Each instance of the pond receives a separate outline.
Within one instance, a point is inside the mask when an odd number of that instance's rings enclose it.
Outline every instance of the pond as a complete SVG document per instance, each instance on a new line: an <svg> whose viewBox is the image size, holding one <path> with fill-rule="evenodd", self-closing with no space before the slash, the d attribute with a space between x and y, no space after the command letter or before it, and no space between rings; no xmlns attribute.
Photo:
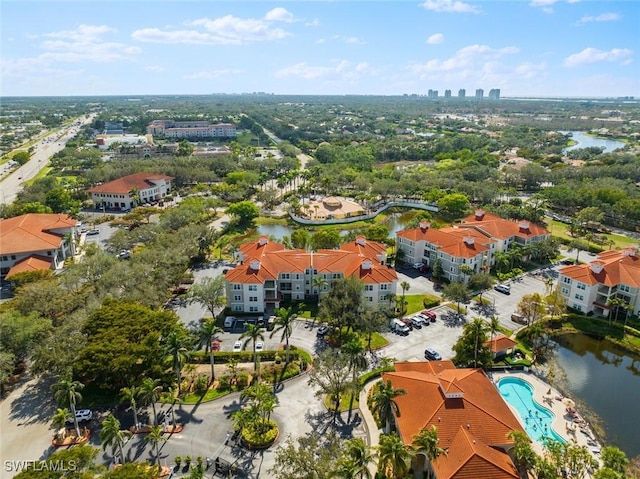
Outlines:
<svg viewBox="0 0 640 479"><path fill-rule="evenodd" d="M561 131L562 134L572 134L572 139L578 143L563 149L565 154L569 151L577 149L592 147L605 147L604 152L606 153L614 151L615 149L624 147L625 143L620 141L596 137L587 135L585 132L579 131Z"/></svg>
<svg viewBox="0 0 640 479"><path fill-rule="evenodd" d="M609 443L622 449L630 459L640 453L640 415L637 411L637 407L640 402L640 357L633 358L612 343L606 340L599 340L583 335L572 335L560 338L555 358L566 374L568 389L598 415L604 423Z"/></svg>

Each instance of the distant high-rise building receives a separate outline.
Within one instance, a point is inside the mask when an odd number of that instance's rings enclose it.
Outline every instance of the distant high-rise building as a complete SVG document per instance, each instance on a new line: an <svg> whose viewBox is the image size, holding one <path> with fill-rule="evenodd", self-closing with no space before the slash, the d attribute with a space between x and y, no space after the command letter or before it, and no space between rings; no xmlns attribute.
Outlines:
<svg viewBox="0 0 640 479"><path fill-rule="evenodd" d="M492 100L499 100L500 98L500 89L491 89L489 93L489 99Z"/></svg>
<svg viewBox="0 0 640 479"><path fill-rule="evenodd" d="M428 92L428 98L434 99L438 97L438 91L436 90L429 89Z"/></svg>
<svg viewBox="0 0 640 479"><path fill-rule="evenodd" d="M466 94L466 90L464 89L459 89L458 96L458 98L465 98Z"/></svg>
<svg viewBox="0 0 640 479"><path fill-rule="evenodd" d="M482 89L476 89L475 96L476 99L483 99L484 95L484 90Z"/></svg>
<svg viewBox="0 0 640 479"><path fill-rule="evenodd" d="M429 89L428 92L428 98L432 98L433 94L433 90L431 89Z"/></svg>
<svg viewBox="0 0 640 479"><path fill-rule="evenodd" d="M448 99L451 98L451 90L447 89L448 90L445 90L444 94L444 98Z"/></svg>

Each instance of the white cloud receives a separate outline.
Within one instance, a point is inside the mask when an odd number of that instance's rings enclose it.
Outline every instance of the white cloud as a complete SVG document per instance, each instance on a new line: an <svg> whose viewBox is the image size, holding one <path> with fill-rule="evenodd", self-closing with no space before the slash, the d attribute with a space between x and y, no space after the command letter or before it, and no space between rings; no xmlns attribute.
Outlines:
<svg viewBox="0 0 640 479"><path fill-rule="evenodd" d="M184 23L188 27L196 27L195 29L175 30L165 30L157 28L145 28L137 30L132 33L132 38L142 42L153 43L178 44L232 45L239 45L278 40L291 35L283 29L272 27L270 21L250 18L241 18L231 15L215 18L216 19L202 18ZM278 21L288 21L287 10L277 8L271 11L266 15Z"/></svg>
<svg viewBox="0 0 640 479"><path fill-rule="evenodd" d="M315 19L305 23L305 26L312 27L316 27L320 25L320 23L318 19Z"/></svg>
<svg viewBox="0 0 640 479"><path fill-rule="evenodd" d="M346 81L355 81L364 75L371 75L372 71L370 65L364 61L353 65L348 60L341 60L330 66L315 66L307 64L307 62L301 62L282 69L275 73L276 78L294 77L306 80L331 81L345 80Z"/></svg>
<svg viewBox="0 0 640 479"><path fill-rule="evenodd" d="M558 0L533 0L528 4L533 7L537 7L541 8L543 12L550 14L554 11L552 7Z"/></svg>
<svg viewBox="0 0 640 479"><path fill-rule="evenodd" d="M451 13L480 13L481 9L477 6L457 0L426 0L422 5L422 7L430 11Z"/></svg>
<svg viewBox="0 0 640 479"><path fill-rule="evenodd" d="M165 68L161 66L156 65L153 65L143 68L147 71L158 73L164 72L165 70Z"/></svg>
<svg viewBox="0 0 640 479"><path fill-rule="evenodd" d="M599 22L616 21L621 18L619 14L611 12L607 12L596 16L584 16L576 23L580 24L584 24L594 22Z"/></svg>
<svg viewBox="0 0 640 479"><path fill-rule="evenodd" d="M236 75L243 73L243 70L231 69L220 69L222 70L207 71L197 72L183 76L183 79L188 80L216 80L225 77Z"/></svg>
<svg viewBox="0 0 640 479"><path fill-rule="evenodd" d="M427 39L426 43L432 45L441 44L444 40L444 35L441 33L437 33L432 35Z"/></svg>
<svg viewBox="0 0 640 479"><path fill-rule="evenodd" d="M350 44L355 44L362 45L366 43L356 37L350 36L352 37L341 35L335 35L331 37L331 39L332 40L338 41Z"/></svg>
<svg viewBox="0 0 640 479"><path fill-rule="evenodd" d="M283 22L290 23L295 21L294 16L292 13L281 7L276 7L267 13L264 18L268 21L279 21Z"/></svg>
<svg viewBox="0 0 640 479"><path fill-rule="evenodd" d="M79 42L84 42L101 41L104 34L117 32L116 30L104 25L97 26L95 25L88 25L80 24L76 30L63 30L63 31L47 33L42 35L43 37L52 38L58 38L72 40Z"/></svg>
<svg viewBox="0 0 640 479"><path fill-rule="evenodd" d="M589 47L578 53L572 54L565 59L564 64L567 67L572 67L606 61L611 62L619 62L622 64L627 64L631 62L630 58L633 53L633 51L629 49L623 49L615 48L608 51L604 51Z"/></svg>

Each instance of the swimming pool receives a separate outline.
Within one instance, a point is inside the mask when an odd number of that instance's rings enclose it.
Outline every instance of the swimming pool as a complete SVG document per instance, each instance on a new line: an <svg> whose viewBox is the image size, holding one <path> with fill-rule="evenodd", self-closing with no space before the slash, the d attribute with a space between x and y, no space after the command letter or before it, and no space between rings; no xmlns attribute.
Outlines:
<svg viewBox="0 0 640 479"><path fill-rule="evenodd" d="M533 387L524 379L507 377L500 380L498 384L498 388L501 395L509 404L515 408L525 425L525 430L531 439L542 444L545 437L554 439L562 443L567 443L564 439L553 430L552 423L555 416L553 412L537 403L533 398Z"/></svg>

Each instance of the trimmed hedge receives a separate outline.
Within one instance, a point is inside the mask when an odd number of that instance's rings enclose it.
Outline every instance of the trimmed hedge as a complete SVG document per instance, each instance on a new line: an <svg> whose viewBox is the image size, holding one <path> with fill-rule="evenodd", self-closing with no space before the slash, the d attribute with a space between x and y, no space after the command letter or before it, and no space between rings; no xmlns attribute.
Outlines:
<svg viewBox="0 0 640 479"><path fill-rule="evenodd" d="M253 351L242 351L238 352L218 352L214 353L214 362L217 364L224 364L228 363L230 358L237 358L241 362L253 362ZM261 361L276 361L276 354L280 359L284 360L285 351L280 350L268 350L257 353ZM196 364L208 364L210 360L209 354L202 351L192 351L190 354L189 362ZM290 348L290 361L297 361L300 357L299 351L292 348Z"/></svg>

